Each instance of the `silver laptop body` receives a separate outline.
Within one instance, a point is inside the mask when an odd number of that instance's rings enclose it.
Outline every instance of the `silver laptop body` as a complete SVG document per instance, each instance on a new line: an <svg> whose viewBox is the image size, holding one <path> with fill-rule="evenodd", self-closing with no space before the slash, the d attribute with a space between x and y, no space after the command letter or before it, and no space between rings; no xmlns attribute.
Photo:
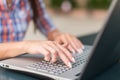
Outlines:
<svg viewBox="0 0 120 80"><path fill-rule="evenodd" d="M35 55L32 55L28 54L19 56L14 58L3 60L0 61L0 65L1 67L13 70L21 71L26 72L32 73L34 74L46 76L52 78L56 80L75 80L84 78L84 74L86 73L84 73L87 69L87 67L90 61L91 61L92 55L96 54L94 52L97 46L100 41L101 36L102 38L102 33L103 33L106 26L107 26L106 23L109 23L109 20L111 16L114 11L115 6L118 2L120 6L120 1L118 0L113 0L113 2L111 6L107 21L104 26L105 26L98 36L95 42L93 48L92 46L88 46L86 45L84 50L82 54L77 53L72 55L75 57L76 63L72 63L72 68L70 68L66 67L64 63L60 60L59 60L55 63L54 64L43 60L43 56L39 54ZM86 79L82 79L84 80ZM88 80L87 78L86 80Z"/></svg>

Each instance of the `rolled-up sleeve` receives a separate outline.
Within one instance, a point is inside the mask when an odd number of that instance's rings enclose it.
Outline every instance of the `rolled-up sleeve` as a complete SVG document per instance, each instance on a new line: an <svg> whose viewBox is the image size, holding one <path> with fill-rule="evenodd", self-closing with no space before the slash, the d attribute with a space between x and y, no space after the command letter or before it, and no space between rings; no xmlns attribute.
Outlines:
<svg viewBox="0 0 120 80"><path fill-rule="evenodd" d="M45 8L45 4L44 4L43 0L34 0L39 2L37 4L36 6L38 7L36 7L38 11L39 16L36 21L36 24L41 32L45 35L47 36L49 32L55 29L56 28L50 18L50 17L47 12Z"/></svg>

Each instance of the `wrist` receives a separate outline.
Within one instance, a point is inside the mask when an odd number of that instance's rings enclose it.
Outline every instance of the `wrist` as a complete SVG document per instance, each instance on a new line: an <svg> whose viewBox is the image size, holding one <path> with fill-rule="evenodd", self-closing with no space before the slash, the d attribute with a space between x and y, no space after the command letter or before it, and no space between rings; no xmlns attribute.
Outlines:
<svg viewBox="0 0 120 80"><path fill-rule="evenodd" d="M15 57L20 55L26 53L26 51L24 47L25 45L24 41L21 41L21 42L13 42L13 43L11 42L11 43L6 43L6 44L9 48L8 48L8 51L6 52L6 56L5 56L6 58L12 58L12 57ZM11 45L12 45L12 46ZM10 47L11 46L11 47Z"/></svg>
<svg viewBox="0 0 120 80"><path fill-rule="evenodd" d="M61 33L56 29L48 33L48 40L52 40L53 41L56 37L57 36Z"/></svg>
<svg viewBox="0 0 120 80"><path fill-rule="evenodd" d="M22 53L27 53L27 48L28 44L26 43L29 41L24 41L20 42L21 47L20 45L20 50L22 50Z"/></svg>
<svg viewBox="0 0 120 80"><path fill-rule="evenodd" d="M28 41L22 41L21 46L22 44L22 51L25 53L29 53L29 49L30 45L31 42L27 40Z"/></svg>

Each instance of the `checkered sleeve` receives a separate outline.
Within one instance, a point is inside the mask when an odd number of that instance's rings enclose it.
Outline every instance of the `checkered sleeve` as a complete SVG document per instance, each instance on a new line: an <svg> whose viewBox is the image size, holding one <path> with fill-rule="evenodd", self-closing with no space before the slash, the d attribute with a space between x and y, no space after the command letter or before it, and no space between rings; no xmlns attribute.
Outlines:
<svg viewBox="0 0 120 80"><path fill-rule="evenodd" d="M45 3L44 5L43 0L36 0L34 1L39 1L36 6L37 6L38 14L39 14L39 18L37 18L36 24L41 32L45 35L47 36L48 32L49 32L55 29L56 28L53 24L50 18L45 9Z"/></svg>

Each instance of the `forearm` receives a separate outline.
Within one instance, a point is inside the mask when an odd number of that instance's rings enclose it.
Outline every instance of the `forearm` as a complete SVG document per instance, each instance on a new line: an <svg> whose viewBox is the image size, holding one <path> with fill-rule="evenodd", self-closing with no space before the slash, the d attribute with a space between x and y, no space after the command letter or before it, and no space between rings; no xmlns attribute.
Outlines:
<svg viewBox="0 0 120 80"><path fill-rule="evenodd" d="M0 43L0 59L4 59L14 57L22 54L25 53L24 46L25 42L21 41L22 42L14 42L4 43Z"/></svg>

